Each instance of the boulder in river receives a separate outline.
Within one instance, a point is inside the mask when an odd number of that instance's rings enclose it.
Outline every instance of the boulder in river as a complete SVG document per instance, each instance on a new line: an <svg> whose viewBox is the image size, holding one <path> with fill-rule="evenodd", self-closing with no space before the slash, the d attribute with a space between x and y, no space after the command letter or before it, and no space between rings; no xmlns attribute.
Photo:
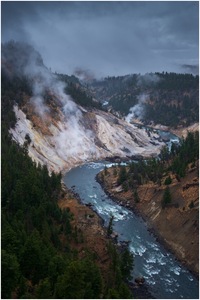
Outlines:
<svg viewBox="0 0 200 300"><path fill-rule="evenodd" d="M114 232L110 235L112 237L110 238L117 239L118 235L118 233Z"/></svg>
<svg viewBox="0 0 200 300"><path fill-rule="evenodd" d="M135 278L135 283L139 285L143 285L145 281L144 277L142 276L143 277L139 277Z"/></svg>

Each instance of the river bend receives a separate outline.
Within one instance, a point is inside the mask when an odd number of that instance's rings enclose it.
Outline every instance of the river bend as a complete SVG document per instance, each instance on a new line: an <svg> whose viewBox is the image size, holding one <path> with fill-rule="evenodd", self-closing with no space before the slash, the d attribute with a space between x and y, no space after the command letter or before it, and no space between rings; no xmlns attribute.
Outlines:
<svg viewBox="0 0 200 300"><path fill-rule="evenodd" d="M106 163L109 168L109 162L94 162L80 166L69 171L63 178L66 185L69 189L73 186L75 192L78 193L81 199L84 204L90 203L93 205L93 209L103 218L107 227L111 214L114 216L114 221L113 225L114 229L118 234L118 241L130 241L129 247L130 251L134 253L134 268L133 275L134 277L143 276L149 286L149 290L154 297L160 299L199 299L199 284L197 279L184 267L177 262L172 254L167 251L155 238L149 231L143 219L127 209L117 204L105 194L99 183L95 179L96 174L100 172L104 167Z"/></svg>

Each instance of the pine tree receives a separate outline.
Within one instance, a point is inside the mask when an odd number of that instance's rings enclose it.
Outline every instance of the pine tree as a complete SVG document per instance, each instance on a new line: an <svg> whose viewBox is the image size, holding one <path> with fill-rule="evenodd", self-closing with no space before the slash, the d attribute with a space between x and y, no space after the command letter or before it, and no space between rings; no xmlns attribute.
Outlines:
<svg viewBox="0 0 200 300"><path fill-rule="evenodd" d="M107 230L107 235L110 236L112 234L113 230L113 223L114 217L112 214L109 221L109 224Z"/></svg>
<svg viewBox="0 0 200 300"><path fill-rule="evenodd" d="M137 189L135 189L133 194L134 198L134 201L137 203L139 203L140 199L138 194Z"/></svg>
<svg viewBox="0 0 200 300"><path fill-rule="evenodd" d="M171 204L172 198L171 200L171 195L170 190L168 185L164 192L162 202L162 208L165 208L170 202Z"/></svg>
<svg viewBox="0 0 200 300"><path fill-rule="evenodd" d="M123 183L127 178L127 174L126 167L125 166L121 166L119 173L118 180L119 181L117 181L119 185Z"/></svg>
<svg viewBox="0 0 200 300"><path fill-rule="evenodd" d="M1 253L1 283L2 291L1 289L2 295L1 293L2 299L12 298L11 297L11 293L17 286L19 278L20 273L19 272L19 264L15 255L7 253L5 250L2 250Z"/></svg>

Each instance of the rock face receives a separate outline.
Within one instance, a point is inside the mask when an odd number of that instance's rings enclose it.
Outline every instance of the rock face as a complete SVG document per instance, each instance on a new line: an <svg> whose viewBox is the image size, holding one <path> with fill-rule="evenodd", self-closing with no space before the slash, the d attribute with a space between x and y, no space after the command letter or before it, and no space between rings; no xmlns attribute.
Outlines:
<svg viewBox="0 0 200 300"><path fill-rule="evenodd" d="M160 149L164 144L160 142L155 145L151 144L156 137L149 137L144 129L140 129L122 120L116 118L112 114L97 110L87 111L79 106L69 114L67 116L58 106L56 109L56 115L49 111L40 116L32 111L29 106L25 106L21 109L14 105L14 109L17 120L15 127L9 130L15 140L22 145L28 139L28 152L31 158L37 163L46 164L49 170L57 172L62 171L66 171L73 167L81 164L87 161L97 160L115 156L124 157L129 157L137 155L149 156L153 156L159 153Z"/></svg>

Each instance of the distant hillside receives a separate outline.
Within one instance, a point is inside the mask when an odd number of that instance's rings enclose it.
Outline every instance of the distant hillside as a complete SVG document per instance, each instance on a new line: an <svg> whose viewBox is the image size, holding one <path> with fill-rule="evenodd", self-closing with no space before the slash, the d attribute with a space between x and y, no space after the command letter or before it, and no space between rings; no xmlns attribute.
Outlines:
<svg viewBox="0 0 200 300"><path fill-rule="evenodd" d="M131 112L132 119L138 119L147 124L160 124L172 127L183 126L187 126L198 121L199 115L199 76L194 76L191 74L181 74L162 72L164 73L151 73L143 75L136 74L118 77L108 77L100 81L93 82L90 86L94 97L103 103L108 102L107 109L120 113L121 116L126 116Z"/></svg>

